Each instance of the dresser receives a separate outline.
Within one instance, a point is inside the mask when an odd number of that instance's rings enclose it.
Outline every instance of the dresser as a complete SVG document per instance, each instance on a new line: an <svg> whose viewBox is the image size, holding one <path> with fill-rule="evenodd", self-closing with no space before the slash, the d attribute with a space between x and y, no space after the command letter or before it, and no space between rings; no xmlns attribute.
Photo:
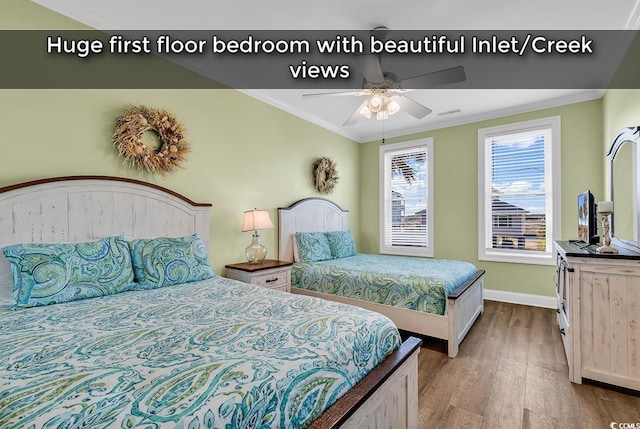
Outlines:
<svg viewBox="0 0 640 429"><path fill-rule="evenodd" d="M583 378L640 391L640 253L621 249L618 255L603 255L595 253L594 246L586 247L582 244L559 240L555 245L557 256L556 278L557 318L569 369L569 377L572 382L581 383Z"/></svg>
<svg viewBox="0 0 640 429"><path fill-rule="evenodd" d="M267 288L281 290L287 292L291 292L291 262L272 260L264 260L261 264L239 263L225 265L225 277L238 280Z"/></svg>

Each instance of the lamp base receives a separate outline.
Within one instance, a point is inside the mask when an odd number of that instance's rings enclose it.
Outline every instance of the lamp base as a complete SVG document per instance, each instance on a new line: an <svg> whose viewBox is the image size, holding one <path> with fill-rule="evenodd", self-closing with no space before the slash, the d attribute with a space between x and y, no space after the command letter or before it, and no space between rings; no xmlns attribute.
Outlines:
<svg viewBox="0 0 640 429"><path fill-rule="evenodd" d="M618 250L612 247L606 245L597 248L596 251L597 254L618 254Z"/></svg>
<svg viewBox="0 0 640 429"><path fill-rule="evenodd" d="M261 244L259 235L255 232L252 238L252 242L245 250L245 255L247 259L250 264L261 264L266 257L267 252L267 248Z"/></svg>

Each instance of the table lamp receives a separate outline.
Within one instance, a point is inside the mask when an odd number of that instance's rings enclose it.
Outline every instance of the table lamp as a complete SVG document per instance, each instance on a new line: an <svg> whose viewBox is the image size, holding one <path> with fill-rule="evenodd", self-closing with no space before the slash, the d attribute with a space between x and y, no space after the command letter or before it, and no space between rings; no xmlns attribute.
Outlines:
<svg viewBox="0 0 640 429"><path fill-rule="evenodd" d="M273 229L274 227L267 210L255 210L245 211L243 221L242 232L250 231L254 231L251 244L245 249L245 255L249 263L254 264L259 264L263 262L267 253L267 248L261 244L260 237L257 230Z"/></svg>
<svg viewBox="0 0 640 429"><path fill-rule="evenodd" d="M597 248L595 253L602 254L617 254L618 250L610 246L611 240L611 234L609 222L609 217L613 212L613 201L602 201L597 204L597 213L602 216L603 234L603 241L604 245Z"/></svg>

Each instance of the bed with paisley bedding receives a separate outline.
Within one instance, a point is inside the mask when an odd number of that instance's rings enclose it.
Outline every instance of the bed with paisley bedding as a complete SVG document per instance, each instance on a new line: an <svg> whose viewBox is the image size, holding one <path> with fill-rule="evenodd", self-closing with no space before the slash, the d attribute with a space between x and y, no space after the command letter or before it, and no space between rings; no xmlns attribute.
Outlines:
<svg viewBox="0 0 640 429"><path fill-rule="evenodd" d="M369 254L357 253L355 251L346 256L309 262L300 261L293 263L292 274L292 282L296 287L318 292L365 300L370 302L404 308L417 311L439 315L447 315L447 297L476 275L477 270L474 265L463 261L443 259L430 259L401 256Z"/></svg>
<svg viewBox="0 0 640 429"><path fill-rule="evenodd" d="M74 177L38 181L0 189L0 428L54 428L65 427L118 428L367 427L383 422L386 427L417 427L417 358L420 342L412 337L403 342L395 325L384 315L350 305L258 287L215 275L208 264L209 204L197 204L168 190L137 181L103 177Z"/></svg>
<svg viewBox="0 0 640 429"><path fill-rule="evenodd" d="M352 232L348 228L348 212L329 200L322 198L306 198L279 210L279 260L294 262L292 269L292 292L355 305L382 313L392 319L398 327L407 331L447 340L449 357L456 357L461 342L483 310L484 271L465 261L455 260L357 253Z"/></svg>

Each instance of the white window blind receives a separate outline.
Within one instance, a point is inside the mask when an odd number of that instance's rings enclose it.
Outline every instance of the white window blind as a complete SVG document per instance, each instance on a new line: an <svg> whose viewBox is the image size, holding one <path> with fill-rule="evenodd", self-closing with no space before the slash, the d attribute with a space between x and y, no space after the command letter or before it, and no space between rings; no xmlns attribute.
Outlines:
<svg viewBox="0 0 640 429"><path fill-rule="evenodd" d="M559 117L479 130L479 207L479 259L544 264L553 263L553 241L559 234L559 175L556 167L559 163Z"/></svg>
<svg viewBox="0 0 640 429"><path fill-rule="evenodd" d="M433 207L432 176L432 139L421 140L390 145L380 146L381 231L380 238L380 253L407 255L433 256Z"/></svg>

